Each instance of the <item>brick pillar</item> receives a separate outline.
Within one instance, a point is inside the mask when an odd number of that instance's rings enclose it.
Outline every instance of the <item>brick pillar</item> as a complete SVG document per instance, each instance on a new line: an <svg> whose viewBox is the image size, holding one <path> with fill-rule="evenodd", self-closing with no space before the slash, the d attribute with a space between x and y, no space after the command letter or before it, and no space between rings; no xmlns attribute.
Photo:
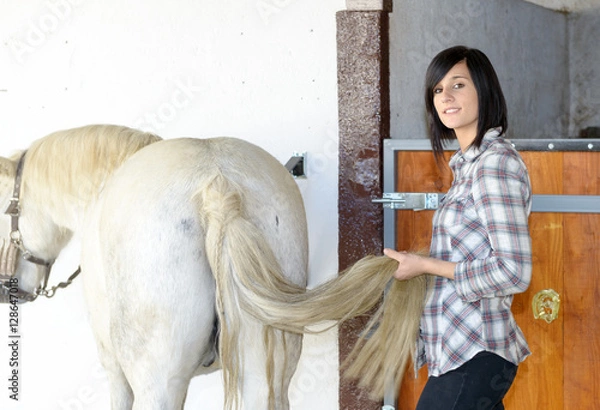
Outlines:
<svg viewBox="0 0 600 410"><path fill-rule="evenodd" d="M389 99L389 78L388 9L382 0L347 0L348 10L337 12L338 87L339 127L339 269L344 269L368 254L380 254L383 246L383 211L381 205L373 204L370 199L382 196L382 155L384 138L389 138L390 126ZM381 403L370 400L367 393L340 376L340 410L375 410L381 408ZM339 344L340 364L347 357L368 320L357 318L343 323L339 330Z"/></svg>

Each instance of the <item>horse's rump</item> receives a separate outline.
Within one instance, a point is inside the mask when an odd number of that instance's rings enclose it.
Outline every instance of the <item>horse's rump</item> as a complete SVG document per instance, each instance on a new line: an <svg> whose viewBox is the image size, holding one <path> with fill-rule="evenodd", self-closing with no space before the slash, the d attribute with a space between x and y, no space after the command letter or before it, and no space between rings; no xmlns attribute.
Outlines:
<svg viewBox="0 0 600 410"><path fill-rule="evenodd" d="M174 286L194 298L207 297L195 278L207 263L217 286L211 302L220 322L219 349L224 375L227 409L237 405L244 357L240 357L239 330L246 325L240 318L260 301L251 294L249 283L258 280L263 292L279 291L285 285L288 292L304 292L308 257L306 225L302 199L295 182L282 165L262 149L243 141L231 138L177 139L158 142L136 153L117 171L106 186L98 204L101 210L95 227L104 232L99 239L105 258L115 264L107 269L119 275L107 287L130 289L146 297L145 306L164 306L172 298L177 305L169 307L184 315L195 308L186 309L185 304L191 302L168 290ZM269 378L262 384L270 386L269 401L275 400L274 386L281 382L277 377L286 365L285 357L277 357L272 353L286 348L282 332L266 324L263 333L256 336L267 350L264 374ZM178 263L178 269L172 272L180 275L182 260L199 267L195 277L191 268L187 276L168 278L164 272L169 270L168 263ZM114 308L114 318L120 317L133 304L129 300L125 306ZM137 267L133 278L119 263ZM123 248L123 242L138 241ZM190 324L178 323L178 327L184 328ZM295 368L295 359L287 363ZM278 281L279 285L274 288L272 281Z"/></svg>

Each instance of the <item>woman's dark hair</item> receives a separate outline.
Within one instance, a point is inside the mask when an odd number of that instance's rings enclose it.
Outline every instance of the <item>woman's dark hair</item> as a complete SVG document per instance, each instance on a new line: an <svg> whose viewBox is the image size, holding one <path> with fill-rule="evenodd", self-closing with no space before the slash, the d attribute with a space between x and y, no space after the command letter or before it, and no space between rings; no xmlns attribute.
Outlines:
<svg viewBox="0 0 600 410"><path fill-rule="evenodd" d="M453 66L460 62L465 61L478 95L478 121L477 134L471 145L479 148L484 135L490 128L501 127L503 134L507 129L507 111L506 104L502 90L494 68L485 54L479 50L462 46L455 46L438 53L431 62L426 72L425 87L425 100L428 124L430 132L430 139L435 156L439 159L443 157L444 144L456 137L454 130L446 127L440 120L433 103L434 87L440 82Z"/></svg>

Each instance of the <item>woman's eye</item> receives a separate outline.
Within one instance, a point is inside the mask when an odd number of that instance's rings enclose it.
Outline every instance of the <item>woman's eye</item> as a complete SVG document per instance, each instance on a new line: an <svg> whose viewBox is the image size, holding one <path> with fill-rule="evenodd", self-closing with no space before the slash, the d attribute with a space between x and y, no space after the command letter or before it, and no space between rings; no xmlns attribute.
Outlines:
<svg viewBox="0 0 600 410"><path fill-rule="evenodd" d="M442 89L440 88L435 88L433 91L434 94L440 94L442 91Z"/></svg>
<svg viewBox="0 0 600 410"><path fill-rule="evenodd" d="M463 85L465 84L459 83L456 84L452 87L455 89L459 89L465 86Z"/></svg>

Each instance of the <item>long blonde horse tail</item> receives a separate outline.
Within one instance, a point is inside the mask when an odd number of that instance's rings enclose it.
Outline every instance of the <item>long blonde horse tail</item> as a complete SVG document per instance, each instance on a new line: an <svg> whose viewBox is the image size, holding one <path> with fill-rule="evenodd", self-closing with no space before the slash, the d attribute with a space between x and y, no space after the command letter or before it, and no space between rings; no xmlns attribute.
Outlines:
<svg viewBox="0 0 600 410"><path fill-rule="evenodd" d="M377 311L371 318L361 336L342 365L346 377L358 380L360 386L369 391L372 398L380 401L388 391L399 390L409 359L416 362L417 342L419 332L420 320L425 300L427 285L427 276L420 276L409 280L403 281L393 280L384 300ZM392 270L397 269L397 262L385 257Z"/></svg>
<svg viewBox="0 0 600 410"><path fill-rule="evenodd" d="M367 313L380 303L386 288L388 293L343 366L347 377L359 379L359 383L378 398L383 397L387 384L391 380L398 386L408 361L416 351L416 342L426 289L426 277L421 277L401 282L391 279L398 262L383 256L369 256L360 260L334 279L309 290L287 281L272 250L262 232L246 217L241 190L223 175L218 174L196 193L205 232L205 245L208 260L215 277L217 289L216 304L221 327L219 346L225 381L225 409L239 404L238 387L241 368L241 358L237 347L240 327L240 314L243 310L265 325L265 345L269 346L275 329L296 333L312 332L306 327L326 321L340 322ZM272 359L268 358L267 367L272 367ZM271 398L272 380L268 380ZM271 378L273 372L267 371Z"/></svg>
<svg viewBox="0 0 600 410"><path fill-rule="evenodd" d="M243 202L243 196L237 184L217 171L215 176L197 191L195 198L199 206L199 212L205 232L205 244L206 254L216 282L216 300L217 312L220 323L219 348L223 371L226 409L239 408L239 383L243 365L240 351L238 347L240 336L239 330L243 325L240 320L242 311L248 313L264 323L264 340L267 351L266 373L268 378L269 394L269 408L274 409L274 353L275 340L281 331L262 319L260 307L271 294L283 291L288 294L303 293L305 289L286 280L272 250L261 231L247 217ZM281 336L283 343L285 349L285 336Z"/></svg>
<svg viewBox="0 0 600 410"><path fill-rule="evenodd" d="M404 374L409 360L415 361L420 322L426 295L428 274L408 280L398 281L392 278L398 265L396 261L387 257L371 255L363 258L342 272L339 276L312 289L303 294L287 295L287 301L279 301L269 304L265 303L265 308L269 314L264 316L272 326L295 332L300 331L305 327L323 321L333 320L339 323L351 318L371 312L373 308L379 304L352 350L342 364L345 377L358 380L360 386L369 392L373 399L381 400L389 389L399 389ZM310 331L304 328L304 332Z"/></svg>

